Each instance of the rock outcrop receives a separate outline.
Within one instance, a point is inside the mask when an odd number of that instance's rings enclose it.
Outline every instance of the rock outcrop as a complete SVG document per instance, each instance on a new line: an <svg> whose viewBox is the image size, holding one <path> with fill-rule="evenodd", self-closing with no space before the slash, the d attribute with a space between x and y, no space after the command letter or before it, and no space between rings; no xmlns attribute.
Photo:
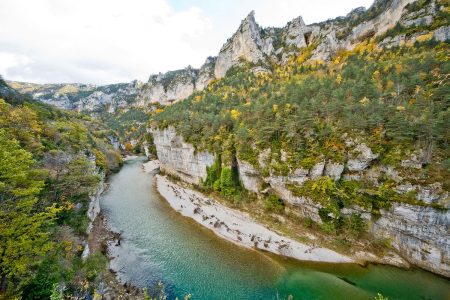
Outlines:
<svg viewBox="0 0 450 300"><path fill-rule="evenodd" d="M214 76L214 70L216 62L217 57L208 57L205 62L200 69L197 76L195 80L195 89L199 91L203 90L215 77Z"/></svg>
<svg viewBox="0 0 450 300"><path fill-rule="evenodd" d="M362 171L366 169L370 164L370 163L378 157L378 155L374 154L371 149L364 144L360 144L352 151L352 155L354 155L354 157L348 160L347 165L348 170L353 172L354 171Z"/></svg>
<svg viewBox="0 0 450 300"><path fill-rule="evenodd" d="M185 69L174 71L170 71L164 74L152 75L147 83L144 84L141 89L135 106L145 106L149 103L171 104L188 97L195 91L203 90L210 82L214 77L213 71L214 69L216 58L214 57L208 57L203 66L199 69L195 69L189 66Z"/></svg>
<svg viewBox="0 0 450 300"><path fill-rule="evenodd" d="M199 71L188 66L186 69L168 72L164 74L160 73L156 75L152 75L147 83L143 87L138 97L137 106L144 106L149 103L154 103L158 102L162 104L169 104L185 98L192 94L195 89L195 80Z"/></svg>
<svg viewBox="0 0 450 300"><path fill-rule="evenodd" d="M105 182L105 175L102 171L98 174L100 177L100 181L97 185L96 189L89 194L89 201L87 213L89 220L88 226L86 230L86 234L90 234L93 228L95 220L100 213L101 209L100 204L100 198L102 194L105 190L106 185ZM87 259L90 254L90 250L88 241L86 240L84 243L84 248L81 256L83 260ZM93 156L89 159L95 164L95 156Z"/></svg>
<svg viewBox="0 0 450 300"><path fill-rule="evenodd" d="M450 26L444 26L446 27L441 27L437 29L434 33L434 38L438 41L442 41L442 42L450 40Z"/></svg>
<svg viewBox="0 0 450 300"><path fill-rule="evenodd" d="M198 184L207 177L206 168L211 166L215 160L215 156L207 152L201 152L197 153L193 145L184 142L184 139L174 131L172 127L163 130L153 129L151 131L153 135L158 158L160 162L160 169L164 172L176 176L189 183Z"/></svg>
<svg viewBox="0 0 450 300"><path fill-rule="evenodd" d="M216 78L224 77L228 69L237 64L242 60L251 62L256 64L257 63L264 60L264 53L262 50L264 44L260 34L261 30L255 19L253 10L242 22L236 33L224 44L218 55L214 71Z"/></svg>
<svg viewBox="0 0 450 300"><path fill-rule="evenodd" d="M307 27L302 18L303 17L298 17L293 20L287 24L285 31L286 39L286 46L295 46L298 48L303 48L309 45L311 36L313 29L312 27Z"/></svg>
<svg viewBox="0 0 450 300"><path fill-rule="evenodd" d="M411 205L403 203L396 203L388 210L381 211L381 217L372 223L371 230L375 236L382 236L389 240L392 246L400 252L408 261L425 269L445 276L450 278L450 241L449 237L450 223L450 214L449 210L438 210L431 207L423 206Z"/></svg>
<svg viewBox="0 0 450 300"><path fill-rule="evenodd" d="M252 192L257 193L261 190L263 182L261 179L261 176L259 172L248 163L244 161L238 160L238 167L239 177L244 188Z"/></svg>
<svg viewBox="0 0 450 300"><path fill-rule="evenodd" d="M363 22L352 29L350 36L347 38L347 42L351 44L361 41L369 37L380 35L387 31L389 29L395 26L402 16L405 11L405 6L417 0L400 0L386 1L382 0L384 1L375 1L374 5L383 5L383 3L381 2L390 3L386 9L382 11L376 16L373 19Z"/></svg>

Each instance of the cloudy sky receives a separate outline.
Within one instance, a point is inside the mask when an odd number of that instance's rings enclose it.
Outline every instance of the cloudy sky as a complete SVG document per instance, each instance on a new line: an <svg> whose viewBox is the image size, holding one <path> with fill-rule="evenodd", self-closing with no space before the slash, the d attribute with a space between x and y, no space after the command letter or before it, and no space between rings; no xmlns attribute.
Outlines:
<svg viewBox="0 0 450 300"><path fill-rule="evenodd" d="M130 81L136 79L147 81L149 74L183 68L189 65L199 67L207 56L217 55L223 43L234 33L240 22L251 10L255 10L256 21L262 26L282 26L290 20L301 15L307 24L347 14L350 10L359 6L369 7L374 0L222 0L218 1L206 0L0 0L0 73L5 79L41 83L51 83L74 82L104 84Z"/></svg>

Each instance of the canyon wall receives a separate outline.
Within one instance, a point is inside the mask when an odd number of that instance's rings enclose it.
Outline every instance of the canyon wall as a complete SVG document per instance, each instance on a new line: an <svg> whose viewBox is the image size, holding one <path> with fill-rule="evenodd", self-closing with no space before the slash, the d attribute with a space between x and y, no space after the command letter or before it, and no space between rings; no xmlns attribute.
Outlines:
<svg viewBox="0 0 450 300"><path fill-rule="evenodd" d="M309 169L303 168L295 169L285 176L271 173L266 176L261 175L260 169L266 167L271 150L261 151L258 158L258 167L238 159L238 166L239 176L242 186L253 193L261 195L267 192L262 189L270 189L284 201L290 211L302 218L309 218L318 224L322 222L319 212L321 205L304 196L296 196L289 187L294 186L301 187L306 181L325 176L337 181L342 178L349 180L376 180L382 176L389 176L397 182L397 189L399 193L415 190L417 200L420 205L394 202L389 209L382 209L376 214L365 208L357 206L342 209L341 214L358 214L367 222L370 232L379 239L385 239L404 259L417 266L444 276L450 277L450 241L449 237L450 223L449 196L447 192L443 191L439 183L422 186L409 184L406 178L402 178L395 169L389 166L384 166L377 162L377 155L363 143L355 145L353 152L349 154L348 159L342 163L327 161L321 161ZM215 155L207 152L196 153L194 146L184 142L182 137L177 134L173 128L168 128L163 130L153 129L154 141L162 171L176 176L185 181L195 184L199 184L207 177L206 168L214 163ZM401 162L407 167L418 168L413 156Z"/></svg>
<svg viewBox="0 0 450 300"><path fill-rule="evenodd" d="M156 148L158 158L160 162L160 169L164 172L176 176L189 183L198 184L207 177L206 168L212 165L215 160L215 156L207 152L197 152L191 144L184 142L184 138L177 134L173 128L170 127L163 130L151 129L154 139L154 144Z"/></svg>

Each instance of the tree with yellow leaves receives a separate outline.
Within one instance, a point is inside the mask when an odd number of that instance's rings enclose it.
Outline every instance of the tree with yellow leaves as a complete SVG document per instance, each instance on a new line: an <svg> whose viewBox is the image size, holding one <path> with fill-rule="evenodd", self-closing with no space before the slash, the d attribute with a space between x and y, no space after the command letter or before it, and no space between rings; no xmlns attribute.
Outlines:
<svg viewBox="0 0 450 300"><path fill-rule="evenodd" d="M36 175L37 171L33 168L34 162L30 153L21 148L17 140L11 138L4 130L0 130L0 297L16 295L20 286L12 284L33 276L34 268L53 246L49 238L50 233L46 231L45 227L52 223L61 209L54 205L39 211L36 206L38 201L37 196L45 184Z"/></svg>

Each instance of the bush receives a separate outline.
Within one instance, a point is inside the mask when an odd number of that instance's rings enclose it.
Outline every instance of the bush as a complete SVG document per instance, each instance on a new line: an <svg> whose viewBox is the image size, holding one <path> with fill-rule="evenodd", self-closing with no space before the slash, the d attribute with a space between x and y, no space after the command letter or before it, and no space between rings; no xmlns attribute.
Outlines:
<svg viewBox="0 0 450 300"><path fill-rule="evenodd" d="M214 182L213 187L214 191L220 191L220 179L218 179Z"/></svg>
<svg viewBox="0 0 450 300"><path fill-rule="evenodd" d="M96 162L96 166L106 173L109 171L107 159L104 153L99 150L95 149L93 150L96 159L95 162Z"/></svg>
<svg viewBox="0 0 450 300"><path fill-rule="evenodd" d="M308 218L303 219L303 225L307 228L311 228L313 226L314 222L311 218L308 217Z"/></svg>
<svg viewBox="0 0 450 300"><path fill-rule="evenodd" d="M38 268L36 276L23 288L23 300L34 299L48 299L52 293L53 286L57 283L65 280L67 275L58 263L56 259L52 258L48 258L42 262Z"/></svg>
<svg viewBox="0 0 450 300"><path fill-rule="evenodd" d="M226 196L231 196L235 194L236 190L233 178L233 173L231 168L225 168L222 168L221 172L220 181L220 189L222 194Z"/></svg>
<svg viewBox="0 0 450 300"><path fill-rule="evenodd" d="M331 234L331 233L335 233L335 226L331 223L323 223L320 225L320 229L326 233Z"/></svg>
<svg viewBox="0 0 450 300"><path fill-rule="evenodd" d="M280 198L275 195L272 194L266 198L264 202L264 206L266 210L275 212L280 213L284 211L284 203Z"/></svg>
<svg viewBox="0 0 450 300"><path fill-rule="evenodd" d="M86 274L86 278L90 281L92 281L97 278L98 275L102 272L103 272L107 265L107 259L104 255L100 254L93 254L88 257L84 263L83 268L85 270Z"/></svg>
<svg viewBox="0 0 450 300"><path fill-rule="evenodd" d="M364 220L365 219L362 219L361 215L353 214L348 217L345 217L343 221L343 231L348 234L352 236L357 237L361 235L366 229L366 224Z"/></svg>
<svg viewBox="0 0 450 300"><path fill-rule="evenodd" d="M220 186L216 187L217 182L219 181L219 186L220 184L221 170L221 157L219 156L218 155L212 166L206 168L207 173L207 177L203 183L204 186L207 187L212 188L217 191L220 190Z"/></svg>

